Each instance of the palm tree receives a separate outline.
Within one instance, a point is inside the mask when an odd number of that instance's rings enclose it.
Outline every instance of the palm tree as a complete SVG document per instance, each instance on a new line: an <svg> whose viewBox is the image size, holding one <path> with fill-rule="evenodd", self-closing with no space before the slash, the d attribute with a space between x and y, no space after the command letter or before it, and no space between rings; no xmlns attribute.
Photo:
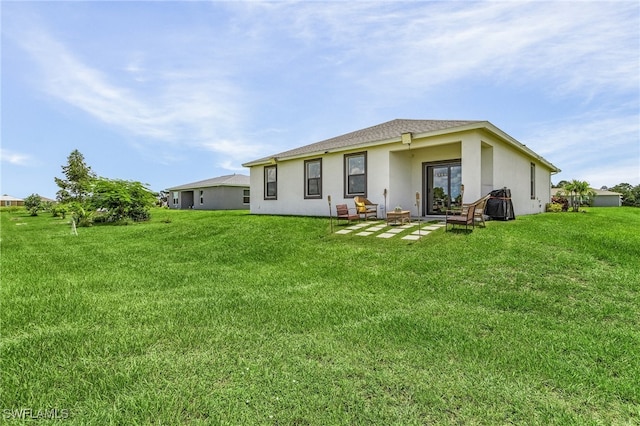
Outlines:
<svg viewBox="0 0 640 426"><path fill-rule="evenodd" d="M574 212L577 212L581 203L586 200L590 197L595 195L595 192L590 188L589 183L585 181L581 181L574 179L569 182L565 183L563 187L564 191L570 196L571 203Z"/></svg>

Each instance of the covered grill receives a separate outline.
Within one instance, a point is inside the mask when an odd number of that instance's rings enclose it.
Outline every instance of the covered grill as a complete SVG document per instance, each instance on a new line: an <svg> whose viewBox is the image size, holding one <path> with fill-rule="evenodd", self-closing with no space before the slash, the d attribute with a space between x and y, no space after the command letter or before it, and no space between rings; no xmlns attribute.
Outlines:
<svg viewBox="0 0 640 426"><path fill-rule="evenodd" d="M510 189L506 188L495 190L490 192L490 197L487 201L484 214L494 219L499 220L511 220L515 219L515 216L511 199L511 194Z"/></svg>

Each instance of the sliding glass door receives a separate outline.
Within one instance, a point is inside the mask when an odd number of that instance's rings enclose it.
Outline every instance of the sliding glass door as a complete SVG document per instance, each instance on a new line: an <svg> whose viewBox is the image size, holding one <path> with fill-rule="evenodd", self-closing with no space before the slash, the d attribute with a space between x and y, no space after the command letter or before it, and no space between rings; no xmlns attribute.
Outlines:
<svg viewBox="0 0 640 426"><path fill-rule="evenodd" d="M461 164L458 160L454 162L436 163L425 164L425 168L424 175L426 179L425 186L427 194L425 198L426 204L424 208L427 214L445 214L447 210L460 208L462 202L461 179Z"/></svg>

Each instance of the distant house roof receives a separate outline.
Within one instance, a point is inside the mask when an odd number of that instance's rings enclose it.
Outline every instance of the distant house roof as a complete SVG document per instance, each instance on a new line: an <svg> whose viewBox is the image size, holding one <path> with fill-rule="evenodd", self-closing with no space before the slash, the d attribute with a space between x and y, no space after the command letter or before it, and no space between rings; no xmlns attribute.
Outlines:
<svg viewBox="0 0 640 426"><path fill-rule="evenodd" d="M239 174L234 174L232 175L227 175L190 183L168 188L169 191L176 190L181 190L202 188L209 187L227 186L244 187L250 187L250 176Z"/></svg>
<svg viewBox="0 0 640 426"><path fill-rule="evenodd" d="M596 196L622 196L622 194L620 193L604 190L592 188L589 189L594 192ZM551 188L551 195L555 195L559 192L565 191L564 190L564 189L560 187L554 187L556 188Z"/></svg>
<svg viewBox="0 0 640 426"><path fill-rule="evenodd" d="M4 194L5 195L0 196L0 201L23 201L23 199Z"/></svg>
<svg viewBox="0 0 640 426"><path fill-rule="evenodd" d="M622 194L620 193L615 192L607 190L595 189L591 188L597 196L622 196Z"/></svg>
<svg viewBox="0 0 640 426"><path fill-rule="evenodd" d="M402 133L412 133L414 137L421 137L453 132L484 128L498 135L522 151L533 157L538 159L556 172L561 170L522 144L487 121L471 120L427 120L405 119L395 119L390 121L325 140L289 150L243 164L244 168L267 163L274 160L284 160L311 155L322 154L333 151L341 151L347 149L401 141Z"/></svg>

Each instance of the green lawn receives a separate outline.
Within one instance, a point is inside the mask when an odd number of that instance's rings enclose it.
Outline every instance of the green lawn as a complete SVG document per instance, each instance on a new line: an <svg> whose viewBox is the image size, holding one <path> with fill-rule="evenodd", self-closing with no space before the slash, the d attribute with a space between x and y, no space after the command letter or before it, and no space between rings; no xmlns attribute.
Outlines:
<svg viewBox="0 0 640 426"><path fill-rule="evenodd" d="M151 223L80 228L74 237L67 221L44 214L34 218L19 212L1 212L1 278L0 415L11 424L18 417L45 417L57 409L65 424L271 424L286 425L559 424L639 424L640 416L640 208L594 208L585 213L544 214L491 223L470 233L437 231L418 241L330 234L328 219L250 215L244 212L154 211Z"/></svg>

